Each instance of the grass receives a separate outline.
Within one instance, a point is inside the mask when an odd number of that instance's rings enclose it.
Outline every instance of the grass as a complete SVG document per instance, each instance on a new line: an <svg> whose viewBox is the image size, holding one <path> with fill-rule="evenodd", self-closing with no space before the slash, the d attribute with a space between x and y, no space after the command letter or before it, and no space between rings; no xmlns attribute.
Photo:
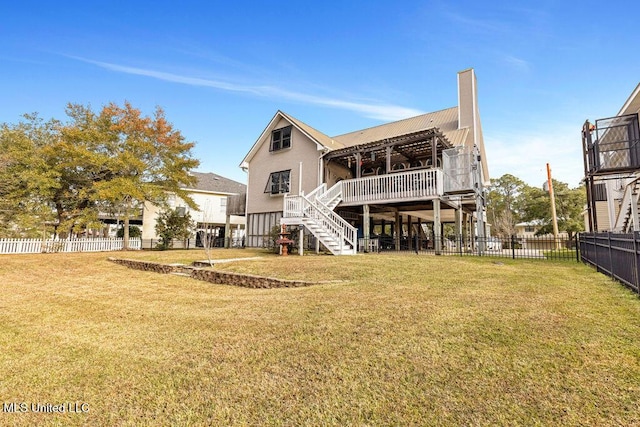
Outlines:
<svg viewBox="0 0 640 427"><path fill-rule="evenodd" d="M191 279L130 270L106 261L111 254L63 254L2 256L0 266L0 397L0 402L52 403L81 402L90 406L87 414L0 413L0 425L490 425L638 425L640 396L640 300L631 292L585 266L564 262L398 255L276 257L261 251L215 250L215 258L264 255L262 260L218 264L215 268L287 278L344 281L296 289L253 290L199 282ZM205 257L195 251L129 252L126 257L168 262L186 262Z"/></svg>
<svg viewBox="0 0 640 427"><path fill-rule="evenodd" d="M577 254L575 249L561 248L563 249L551 250L547 250L543 251L543 255L548 259L563 260L567 260L572 261L577 259Z"/></svg>

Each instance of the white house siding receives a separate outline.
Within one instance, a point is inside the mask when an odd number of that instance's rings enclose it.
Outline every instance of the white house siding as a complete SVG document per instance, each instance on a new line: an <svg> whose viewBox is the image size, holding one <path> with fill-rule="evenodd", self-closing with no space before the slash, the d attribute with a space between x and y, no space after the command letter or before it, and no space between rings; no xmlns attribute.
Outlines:
<svg viewBox="0 0 640 427"><path fill-rule="evenodd" d="M302 191L307 193L315 189L319 184L319 160L321 153L317 148L317 144L294 126L291 135L291 148L270 152L271 130L282 128L291 125L286 119L282 118L269 131L264 133L263 140L257 143L258 148L253 156L249 161L249 169L247 189L247 246L254 247L262 247L264 243L264 236L268 236L273 225L278 225L282 215L284 198L282 194L274 195L265 192L271 173L281 171L290 170L290 194L299 194L300 163L302 162Z"/></svg>
<svg viewBox="0 0 640 427"><path fill-rule="evenodd" d="M226 209L224 208L227 197L227 194L217 194L202 192L191 192L190 195L199 208L196 210L189 208L185 202L179 197L173 196L169 197L169 207L173 209L183 207L191 216L195 223L203 223L210 224L221 227L226 225ZM155 227L157 223L157 219L162 209L146 201L144 209L143 216L142 239L158 239ZM245 223L244 217L232 215L230 219L231 228L243 227Z"/></svg>

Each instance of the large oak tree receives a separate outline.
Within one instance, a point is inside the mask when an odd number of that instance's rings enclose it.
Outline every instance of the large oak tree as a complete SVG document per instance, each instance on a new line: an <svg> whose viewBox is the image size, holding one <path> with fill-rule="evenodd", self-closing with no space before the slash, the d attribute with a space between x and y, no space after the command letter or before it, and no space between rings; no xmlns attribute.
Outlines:
<svg viewBox="0 0 640 427"><path fill-rule="evenodd" d="M129 219L148 201L161 205L165 204L169 194L176 194L193 207L193 201L181 188L194 183L194 178L189 172L200 164L191 154L194 143L185 141L183 135L168 122L162 109L158 107L150 118L127 102L122 106L111 103L96 113L88 106L69 104L66 111L70 121L64 124L53 120L45 123L33 115L17 125L1 125L0 130L0 178L8 184L0 191L0 215L3 224L0 231L6 234L6 230L21 230L28 232L30 223L43 224L54 216L60 230L70 232L93 225L97 220L98 212L120 213L125 225L125 249L128 245ZM21 213L31 217L30 221L19 217Z"/></svg>

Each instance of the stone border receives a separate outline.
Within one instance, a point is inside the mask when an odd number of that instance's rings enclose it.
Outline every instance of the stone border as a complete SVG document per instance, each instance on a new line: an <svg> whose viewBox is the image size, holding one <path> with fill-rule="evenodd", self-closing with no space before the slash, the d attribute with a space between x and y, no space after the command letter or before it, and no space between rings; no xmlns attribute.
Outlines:
<svg viewBox="0 0 640 427"><path fill-rule="evenodd" d="M228 285L251 288L261 288L265 289L278 288L305 287L321 283L296 280L289 280L238 273L217 271L209 269L187 266L180 264L164 264L155 262L108 257L108 261L128 267L128 268L165 274L169 274L176 273L185 275L197 280L218 284Z"/></svg>

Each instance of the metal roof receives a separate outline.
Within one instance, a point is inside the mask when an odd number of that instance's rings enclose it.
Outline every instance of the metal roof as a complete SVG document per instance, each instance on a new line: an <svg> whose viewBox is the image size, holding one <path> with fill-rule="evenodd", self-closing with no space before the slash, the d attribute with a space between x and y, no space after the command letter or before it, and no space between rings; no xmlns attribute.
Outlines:
<svg viewBox="0 0 640 427"><path fill-rule="evenodd" d="M345 146L350 146L385 140L434 128L438 128L450 143L455 146L465 144L469 132L468 128L458 129L458 107L450 108L405 119L333 137L334 140Z"/></svg>

